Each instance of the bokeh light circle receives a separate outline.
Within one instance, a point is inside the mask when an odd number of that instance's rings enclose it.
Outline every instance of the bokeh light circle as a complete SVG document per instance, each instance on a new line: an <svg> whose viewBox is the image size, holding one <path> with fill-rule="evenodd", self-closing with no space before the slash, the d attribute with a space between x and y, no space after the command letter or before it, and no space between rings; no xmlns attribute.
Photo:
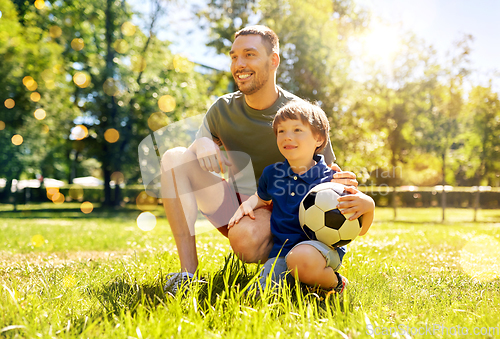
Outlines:
<svg viewBox="0 0 500 339"><path fill-rule="evenodd" d="M116 171L111 174L111 180L114 181L115 184L119 185L123 183L124 183L125 178L123 174L124 173L118 172L120 171Z"/></svg>
<svg viewBox="0 0 500 339"><path fill-rule="evenodd" d="M43 9L45 6L45 1L43 0L36 0L34 3L35 7L39 10Z"/></svg>
<svg viewBox="0 0 500 339"><path fill-rule="evenodd" d="M119 132L115 129L113 128L109 128L111 129L106 130L104 134L104 137L106 141L110 143L114 143L118 141L120 136Z"/></svg>
<svg viewBox="0 0 500 339"><path fill-rule="evenodd" d="M46 114L45 110L40 108L40 109L35 110L34 115L34 116L37 120L41 120L45 119L46 115Z"/></svg>
<svg viewBox="0 0 500 339"><path fill-rule="evenodd" d="M42 235L38 234L36 235L34 235L31 239L31 243L34 247L38 247L42 246L45 242L45 238Z"/></svg>
<svg viewBox="0 0 500 339"><path fill-rule="evenodd" d="M149 196L145 191L141 191L136 198L136 204L139 209L143 211L150 211L156 209L158 205L158 199L155 197Z"/></svg>
<svg viewBox="0 0 500 339"><path fill-rule="evenodd" d="M170 120L167 115L161 112L154 112L156 113L152 113L148 119L148 124L149 128L153 131L155 131L164 127L168 125L170 121Z"/></svg>
<svg viewBox="0 0 500 339"><path fill-rule="evenodd" d="M84 47L84 43L83 39L79 38L76 38L71 41L71 47L76 51L81 51Z"/></svg>
<svg viewBox="0 0 500 339"><path fill-rule="evenodd" d="M30 76L25 76L23 79L23 83L29 91L35 91L38 87L38 85L36 81Z"/></svg>
<svg viewBox="0 0 500 339"><path fill-rule="evenodd" d="M42 134L46 134L49 133L50 129L48 125L44 124L43 126L42 124Z"/></svg>
<svg viewBox="0 0 500 339"><path fill-rule="evenodd" d="M94 207L92 203L88 201L86 201L81 204L80 208L83 213L88 214L92 212Z"/></svg>
<svg viewBox="0 0 500 339"><path fill-rule="evenodd" d="M41 97L40 93L36 92L32 92L34 93L31 93L30 98L33 102L38 102L41 98Z"/></svg>
<svg viewBox="0 0 500 339"><path fill-rule="evenodd" d="M57 38L61 36L62 34L62 29L58 26L53 25L55 26L51 26L49 30L50 36L53 38Z"/></svg>
<svg viewBox="0 0 500 339"><path fill-rule="evenodd" d="M190 71L194 68L194 64L186 58L178 54L174 56L173 61L173 65L176 72L181 73L186 73Z"/></svg>
<svg viewBox="0 0 500 339"><path fill-rule="evenodd" d="M126 36L131 36L135 34L136 30L136 26L130 22L126 22L122 24L121 28L121 32Z"/></svg>
<svg viewBox="0 0 500 339"><path fill-rule="evenodd" d="M106 94L110 96L113 96L118 93L118 87L116 82L113 78L109 78L104 82L103 86L103 90L105 93Z"/></svg>
<svg viewBox="0 0 500 339"><path fill-rule="evenodd" d="M0 131L5 129L6 125L4 124L6 123L0 120Z"/></svg>
<svg viewBox="0 0 500 339"><path fill-rule="evenodd" d="M81 201L83 198L84 194L83 187L79 185L76 184L72 184L70 188L68 194L72 199Z"/></svg>
<svg viewBox="0 0 500 339"><path fill-rule="evenodd" d="M175 98L170 95L164 95L160 97L158 101L158 105L161 111L166 112L170 112L174 110L176 106L176 102Z"/></svg>
<svg viewBox="0 0 500 339"><path fill-rule="evenodd" d="M500 278L500 263L498 259L500 256L500 242L493 237L484 234L476 236L469 240L460 252L460 264L462 268L466 273L479 281L485 282L494 280Z"/></svg>
<svg viewBox="0 0 500 339"><path fill-rule="evenodd" d="M57 205L63 204L65 201L65 197L62 193L58 192L52 196L52 202Z"/></svg>
<svg viewBox="0 0 500 339"><path fill-rule="evenodd" d="M77 86L81 88L85 88L89 86L91 80L89 75L83 72L76 72L73 77L73 81Z"/></svg>
<svg viewBox="0 0 500 339"><path fill-rule="evenodd" d="M146 60L141 56L133 56L131 59L131 69L135 72L140 72L144 71L147 65Z"/></svg>
<svg viewBox="0 0 500 339"><path fill-rule="evenodd" d="M82 125L78 125L71 129L71 135L74 140L81 140L87 137L88 135L88 130L86 126Z"/></svg>
<svg viewBox="0 0 500 339"><path fill-rule="evenodd" d="M4 101L4 104L6 108L11 109L15 106L15 101L13 99L9 98Z"/></svg>
<svg viewBox="0 0 500 339"><path fill-rule="evenodd" d="M12 143L17 146L21 145L23 142L23 137L21 135L18 134L14 135L11 139Z"/></svg>
<svg viewBox="0 0 500 339"><path fill-rule="evenodd" d="M157 221L155 216L150 212L143 212L138 216L137 220L137 224L139 228L143 231L150 231L154 229L156 225Z"/></svg>
<svg viewBox="0 0 500 339"><path fill-rule="evenodd" d="M125 53L129 50L129 46L128 42L122 39L117 39L119 40L116 40L113 46L117 53L123 54Z"/></svg>

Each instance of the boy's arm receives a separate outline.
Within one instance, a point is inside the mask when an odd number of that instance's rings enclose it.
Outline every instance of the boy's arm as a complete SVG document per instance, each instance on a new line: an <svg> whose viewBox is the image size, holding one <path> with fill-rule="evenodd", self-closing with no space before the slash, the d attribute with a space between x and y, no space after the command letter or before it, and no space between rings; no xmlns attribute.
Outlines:
<svg viewBox="0 0 500 339"><path fill-rule="evenodd" d="M346 187L345 189L349 194L338 198L339 203L338 208L342 213L347 215L352 214L349 218L349 220L353 220L359 218L362 214L362 227L360 235L365 235L370 228L374 218L374 212L375 204L372 198L353 187Z"/></svg>
<svg viewBox="0 0 500 339"><path fill-rule="evenodd" d="M248 215L251 219L255 219L254 210L261 207L268 205L272 202L270 201L264 201L255 193L251 197L241 204L231 219L228 224L228 229L230 229L234 224L239 222L243 217L243 216Z"/></svg>

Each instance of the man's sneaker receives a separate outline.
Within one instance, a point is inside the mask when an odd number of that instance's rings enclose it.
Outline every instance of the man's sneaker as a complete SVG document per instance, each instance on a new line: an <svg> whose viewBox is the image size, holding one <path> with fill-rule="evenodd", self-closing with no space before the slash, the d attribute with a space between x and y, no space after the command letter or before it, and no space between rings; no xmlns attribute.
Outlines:
<svg viewBox="0 0 500 339"><path fill-rule="evenodd" d="M186 272L183 272L179 273L171 273L167 275L167 279L166 283L164 287L164 291L165 293L169 293L175 296L180 289L194 280L194 274Z"/></svg>

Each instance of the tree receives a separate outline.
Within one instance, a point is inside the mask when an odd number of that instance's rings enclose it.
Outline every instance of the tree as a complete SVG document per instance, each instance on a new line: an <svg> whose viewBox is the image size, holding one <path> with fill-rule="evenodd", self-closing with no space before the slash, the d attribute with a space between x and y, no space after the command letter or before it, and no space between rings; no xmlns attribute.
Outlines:
<svg viewBox="0 0 500 339"><path fill-rule="evenodd" d="M392 204L394 211L394 218L397 218L397 188L401 183L402 165L407 162L417 142L414 133L414 120L426 110L426 91L431 85L431 79L426 73L433 66L434 51L410 33L406 33L402 38L400 50L392 56L390 67L382 67L381 62L376 60L367 64L372 73L370 79L365 83L366 89L365 97L370 99L359 103L358 111L364 119L370 122L370 131L377 131L386 150L388 163L378 163L378 169L387 166L389 170L384 170L386 183L393 187Z"/></svg>
<svg viewBox="0 0 500 339"><path fill-rule="evenodd" d="M144 33L129 21L132 14L126 3L109 0L104 3L99 1L88 1L84 3L70 0L53 4L50 27L63 27L59 36L54 39L64 48L67 62L65 70L72 79L74 105L80 112L81 129L86 130L81 137L74 134L73 153L95 158L103 165L105 205L117 205L120 200L120 187L116 184L114 197L110 185L114 175L118 178L139 179L139 169L136 150L139 143L151 131L164 126L170 122L205 111L209 101L208 79L195 72L194 65L184 58L172 54L168 48L169 43L155 38L156 25L164 10L160 1L154 1L152 15L149 19L148 32Z"/></svg>
<svg viewBox="0 0 500 339"><path fill-rule="evenodd" d="M50 32L43 29L40 24L42 16L34 6L23 8L22 17L18 17L15 6L8 0L0 0L2 15L0 22L0 53L2 60L0 67L0 96L2 103L0 107L0 122L5 127L0 138L1 150L0 157L3 164L0 168L0 176L7 178L7 186L3 193L9 194L12 179L32 178L38 174L42 174L40 170L47 154L51 152L51 146L64 145L65 127L63 121L75 117L75 111L71 110L67 88L64 84L61 69L62 58L60 45L50 42ZM11 139L14 135L16 140Z"/></svg>
<svg viewBox="0 0 500 339"><path fill-rule="evenodd" d="M448 67L440 68L431 79L432 79L433 86L428 90L428 98L429 108L424 115L420 116L415 125L422 139L421 143L424 149L433 153L440 157L442 170L442 191L441 195L442 217L442 221L445 222L446 198L446 188L454 173L447 173L450 166L450 152L463 146L464 101L463 85L464 79L469 74L468 65L468 56L470 52L469 44L472 39L472 36L466 36L456 44L456 48L453 52L458 53L450 59Z"/></svg>

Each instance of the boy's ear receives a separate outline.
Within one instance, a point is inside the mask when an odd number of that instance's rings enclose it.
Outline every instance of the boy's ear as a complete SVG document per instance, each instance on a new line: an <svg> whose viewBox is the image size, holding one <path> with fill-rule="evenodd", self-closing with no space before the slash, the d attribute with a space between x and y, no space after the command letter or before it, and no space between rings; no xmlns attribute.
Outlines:
<svg viewBox="0 0 500 339"><path fill-rule="evenodd" d="M324 138L322 136L318 136L317 139L317 141L316 146L318 147L322 145L324 141Z"/></svg>

